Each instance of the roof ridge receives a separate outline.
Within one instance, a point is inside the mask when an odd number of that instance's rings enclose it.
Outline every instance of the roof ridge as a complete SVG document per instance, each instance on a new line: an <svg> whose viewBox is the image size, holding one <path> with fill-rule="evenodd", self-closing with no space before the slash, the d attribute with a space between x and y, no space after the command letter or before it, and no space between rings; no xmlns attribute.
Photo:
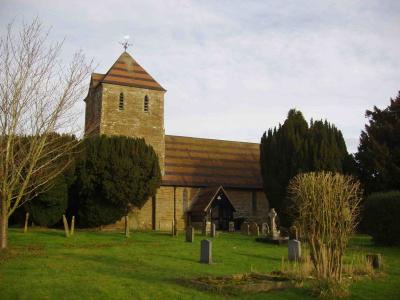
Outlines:
<svg viewBox="0 0 400 300"><path fill-rule="evenodd" d="M157 90L162 91L166 91L135 59L128 53L129 52L124 51L116 60L105 74L96 73L92 73L92 75L104 75L102 79L97 82L99 83L106 83L127 86L143 88Z"/></svg>
<svg viewBox="0 0 400 300"><path fill-rule="evenodd" d="M205 140L222 142L239 143L251 144L256 145L260 145L260 143L250 142L241 141L233 140L227 140L211 138L198 137L188 136L172 135L166 134L165 137L170 137L175 138L173 137L180 138L185 138L192 139Z"/></svg>

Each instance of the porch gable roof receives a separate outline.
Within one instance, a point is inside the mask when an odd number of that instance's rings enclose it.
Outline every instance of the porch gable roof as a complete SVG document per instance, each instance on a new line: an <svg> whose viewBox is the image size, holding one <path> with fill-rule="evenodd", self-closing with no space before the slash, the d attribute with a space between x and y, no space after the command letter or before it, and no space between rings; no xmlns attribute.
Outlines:
<svg viewBox="0 0 400 300"><path fill-rule="evenodd" d="M236 211L228 195L222 186L217 186L213 187L201 188L200 189L191 202L188 212L198 212L205 213L209 208L219 193L222 192L231 206L234 212L235 211Z"/></svg>

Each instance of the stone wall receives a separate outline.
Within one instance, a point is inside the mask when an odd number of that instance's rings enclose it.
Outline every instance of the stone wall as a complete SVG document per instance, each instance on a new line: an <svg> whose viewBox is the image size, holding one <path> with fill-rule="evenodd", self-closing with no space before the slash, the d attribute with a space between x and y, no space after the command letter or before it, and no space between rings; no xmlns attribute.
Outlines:
<svg viewBox="0 0 400 300"><path fill-rule="evenodd" d="M177 229L181 231L185 229L187 220L186 217L186 211L190 204L191 198L192 200L200 188L186 187L161 186L157 192L155 203L155 230L170 231L174 217L174 189L175 191L175 204L177 225ZM225 189L236 210L233 218L240 218L260 224L267 221L267 216L269 207L267 199L262 191L256 189L257 210L253 212L252 203L252 190ZM134 209L131 213L129 218L130 222L131 229L149 230L153 228L153 219L152 215L153 209L153 200L150 198L141 209ZM124 219L112 225L107 226L106 228L123 228L124 224ZM187 196L185 202L185 192Z"/></svg>
<svg viewBox="0 0 400 300"><path fill-rule="evenodd" d="M102 83L102 102L101 113L100 134L113 135L121 135L135 137L144 137L147 144L151 144L159 157L160 166L162 174L164 174L165 146L164 113L164 91L155 90L117 85L108 84ZM144 99L147 94L149 101L149 112L144 112ZM124 106L123 110L119 110L120 92L124 94Z"/></svg>
<svg viewBox="0 0 400 300"><path fill-rule="evenodd" d="M269 205L265 195L262 190L252 190L230 189L225 189L236 210L234 214L234 218L242 218L248 221L253 221L259 224L267 221L267 217L269 209ZM257 209L253 210L253 193L255 193L256 208Z"/></svg>
<svg viewBox="0 0 400 300"><path fill-rule="evenodd" d="M102 108L102 88L101 86L94 90L90 88L89 93L85 100L86 104L85 115L85 135L98 135L100 132L101 106Z"/></svg>

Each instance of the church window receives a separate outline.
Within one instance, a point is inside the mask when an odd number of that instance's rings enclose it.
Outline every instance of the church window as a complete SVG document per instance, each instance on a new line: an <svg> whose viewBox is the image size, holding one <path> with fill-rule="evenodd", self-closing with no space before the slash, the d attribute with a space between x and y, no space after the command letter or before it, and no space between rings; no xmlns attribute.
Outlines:
<svg viewBox="0 0 400 300"><path fill-rule="evenodd" d="M252 194L252 210L253 214L255 214L257 210L257 196L256 191L253 191Z"/></svg>
<svg viewBox="0 0 400 300"><path fill-rule="evenodd" d="M119 98L119 110L124 110L124 96L122 92L121 91Z"/></svg>
<svg viewBox="0 0 400 300"><path fill-rule="evenodd" d="M144 98L144 112L149 112L149 97L146 95Z"/></svg>

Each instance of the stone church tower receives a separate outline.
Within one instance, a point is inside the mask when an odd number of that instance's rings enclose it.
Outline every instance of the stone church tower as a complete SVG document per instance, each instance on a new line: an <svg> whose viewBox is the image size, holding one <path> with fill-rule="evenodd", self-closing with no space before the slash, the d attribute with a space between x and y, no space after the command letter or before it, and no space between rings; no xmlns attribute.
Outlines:
<svg viewBox="0 0 400 300"><path fill-rule="evenodd" d="M152 146L158 155L162 174L162 183L155 196L148 199L142 208L134 208L129 215L130 228L136 229L171 230L172 223L179 231L189 225L199 228L208 222L216 224L218 230L227 230L229 222L233 221L238 229L243 221L256 222L260 225L266 221L269 205L262 188L259 160L259 144L169 135L165 135L164 124L164 95L166 90L147 73L128 53L124 51L106 74L92 73L88 94L86 98L85 129L86 136L95 135L119 135L144 138L146 142ZM123 227L123 221L108 226L118 228Z"/></svg>
<svg viewBox="0 0 400 300"><path fill-rule="evenodd" d="M162 174L164 174L165 166L165 140L164 117L164 95L166 90L158 83L126 52L123 52L107 73L103 74L93 73L91 79L89 91L88 95L85 100L86 104L85 125L85 135L98 135L102 134L109 135L121 135L135 137L143 137L148 144L152 145L159 157L160 166Z"/></svg>

